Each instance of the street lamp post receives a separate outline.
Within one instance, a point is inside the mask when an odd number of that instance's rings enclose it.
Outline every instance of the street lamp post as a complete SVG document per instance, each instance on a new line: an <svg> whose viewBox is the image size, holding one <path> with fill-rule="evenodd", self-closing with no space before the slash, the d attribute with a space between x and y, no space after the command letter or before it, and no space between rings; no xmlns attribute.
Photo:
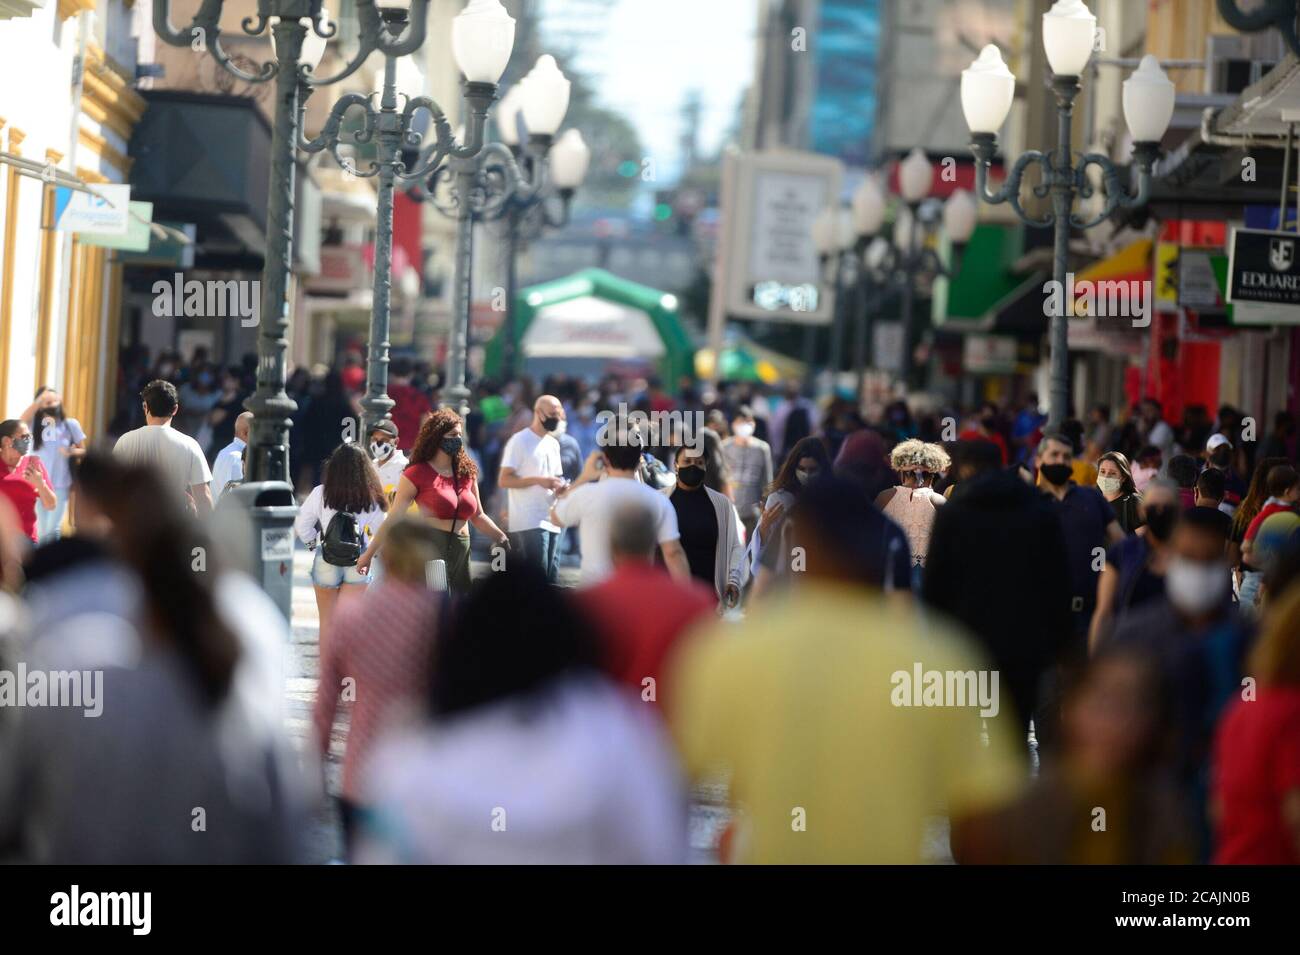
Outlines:
<svg viewBox="0 0 1300 955"><path fill-rule="evenodd" d="M519 345L516 321L517 261L519 253L548 229L561 229L568 225L573 195L585 176L590 159L590 152L577 129L569 129L556 140L549 153L550 182L555 191L542 190L530 195L517 195L498 210L494 220L499 222L506 263L505 305L506 311L502 356L502 375L508 380L517 373ZM530 155L517 147L517 135L512 143L503 133L503 140L511 148L517 162L529 161ZM557 196L559 203L548 201ZM527 168L530 178L535 174Z"/></svg>
<svg viewBox="0 0 1300 955"><path fill-rule="evenodd" d="M529 133L527 145L517 161L516 152L500 142L488 143L475 156L455 157L429 175L422 194L444 215L455 220L457 237L453 287L452 327L449 342L444 403L464 417L469 413L467 368L471 310L474 222L498 219L507 214L508 206L529 207L541 203L550 183L550 165L556 133L567 109L570 85L550 55L543 55L518 85L519 113Z"/></svg>
<svg viewBox="0 0 1300 955"><path fill-rule="evenodd" d="M288 432L296 405L284 390L289 312L289 284L294 213L295 166L294 149L298 134L300 91L337 82L354 73L375 49L392 56L407 55L420 47L425 37L428 0L412 0L410 27L399 39L385 30L375 0L356 0L358 23L358 53L339 73L319 79L313 73L337 27L329 22L321 0L259 0L256 16L243 19L241 26L245 34L258 37L269 29L276 57L252 73L235 65L221 44L220 22L224 0L203 0L189 27L178 31L170 24L168 0L153 0L153 24L159 38L170 45L208 51L221 67L250 84L275 80L275 108L272 133L267 222L267 243L261 285L256 388L246 405L253 414L246 477L248 482L289 481Z"/></svg>
<svg viewBox="0 0 1300 955"><path fill-rule="evenodd" d="M922 275L951 276L952 271L930 247L929 238L941 226L954 245L954 265L974 231L977 215L975 203L963 189L954 191L939 209L939 201L926 198L932 184L933 168L920 150L914 150L900 166L900 184L905 205L897 217L890 236L884 232L887 198L874 176L867 176L851 198L850 213L840 212L836 230L823 224L814 238L823 257L838 247L837 275L851 276L840 280L837 289L853 286L849 301L854 317L854 358L857 398L864 397L870 315L892 288L901 295L901 320L904 327L904 360L908 387L917 388L923 384L924 368L913 361L919 339L914 304L916 281Z"/></svg>
<svg viewBox="0 0 1300 955"><path fill-rule="evenodd" d="M311 154L328 150L351 175L377 178L377 207L372 306L369 332L366 394L361 401L363 412L361 435L368 435L379 422L388 417L394 403L387 393L388 380L394 191L396 183L423 180L447 162L470 161L482 148L488 110L496 95L495 79L466 80L463 90L469 117L463 144L457 142L442 110L429 96L408 97L399 113L395 54L385 55L384 78L377 111L370 95L349 92L335 103L320 133L312 140L302 139L298 146ZM473 4L452 23L455 32L463 17L488 19L488 23L469 23L479 31L477 39L491 61L474 73L486 77L503 70L513 42L513 20L505 31L500 19L510 20L503 10L494 18L489 4L486 14L475 14ZM341 145L361 145L376 144L376 157L363 172L338 151ZM396 39L410 26L405 7L384 8L382 15L387 32ZM415 128L416 117L423 109L433 120L434 140L427 145ZM461 43L452 49L467 77L473 68L475 51L465 52L467 41L461 33ZM345 116L355 109L361 116L363 127L349 139L340 137ZM419 151L414 167L408 170L402 156L404 149ZM305 84L300 91L300 109L305 115L305 100L312 90Z"/></svg>
<svg viewBox="0 0 1300 955"><path fill-rule="evenodd" d="M962 73L961 94L963 109L972 134L971 148L976 158L976 188L981 200L991 204L1008 203L1023 222L1034 227L1054 227L1054 276L1061 306L1050 315L1051 377L1049 427L1059 427L1067 416L1069 405L1068 328L1065 301L1070 228L1088 229L1102 222L1118 210L1142 207L1150 196L1153 168L1174 108L1175 90L1153 55L1144 56L1138 69L1123 84L1123 112L1133 140L1138 179L1136 192L1129 192L1121 181L1120 171L1106 155L1089 153L1076 158L1071 149L1072 108L1080 89L1079 78L1093 51L1096 20L1081 0L1060 0L1043 16L1043 39L1052 73L1058 121L1058 147L1051 152L1029 151L1018 158L998 192L989 191L986 175L997 150L997 134L1014 100L1015 80L995 46L987 45L973 64ZM1041 167L1043 181L1033 190L1040 198L1051 195L1052 210L1041 217L1029 216L1022 207L1018 195L1025 170L1034 163ZM1101 213L1086 221L1072 211L1076 198L1090 199L1094 191L1086 171L1096 165L1103 175L1105 200Z"/></svg>

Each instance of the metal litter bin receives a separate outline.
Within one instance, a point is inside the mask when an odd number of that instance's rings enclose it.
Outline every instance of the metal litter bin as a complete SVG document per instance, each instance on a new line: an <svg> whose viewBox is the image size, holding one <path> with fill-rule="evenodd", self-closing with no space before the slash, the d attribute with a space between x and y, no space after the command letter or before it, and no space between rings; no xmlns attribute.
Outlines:
<svg viewBox="0 0 1300 955"><path fill-rule="evenodd" d="M294 541L293 525L298 509L292 487L286 482L269 481L240 484L223 494L213 520L221 521L223 514L239 513L247 519L247 532L242 535L245 568L279 607L286 620L290 620L293 581Z"/></svg>

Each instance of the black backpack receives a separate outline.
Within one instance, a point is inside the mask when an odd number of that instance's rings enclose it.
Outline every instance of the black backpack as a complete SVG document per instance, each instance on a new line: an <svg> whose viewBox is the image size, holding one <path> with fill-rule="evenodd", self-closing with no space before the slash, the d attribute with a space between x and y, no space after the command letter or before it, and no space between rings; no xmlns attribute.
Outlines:
<svg viewBox="0 0 1300 955"><path fill-rule="evenodd" d="M356 515L343 511L338 511L330 520L323 537L321 547L323 560L329 564L342 567L351 567L356 565L363 551L361 536L358 529Z"/></svg>

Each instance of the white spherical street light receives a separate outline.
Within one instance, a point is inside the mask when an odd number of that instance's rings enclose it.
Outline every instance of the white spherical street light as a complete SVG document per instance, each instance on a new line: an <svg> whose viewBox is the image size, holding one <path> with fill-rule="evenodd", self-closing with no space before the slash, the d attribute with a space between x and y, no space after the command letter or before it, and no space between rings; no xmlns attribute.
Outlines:
<svg viewBox="0 0 1300 955"><path fill-rule="evenodd" d="M513 47L516 23L498 0L470 0L469 4L452 21L451 37L452 53L458 67L467 81L494 84L498 82L508 63Z"/></svg>
<svg viewBox="0 0 1300 955"><path fill-rule="evenodd" d="M913 235L915 224L910 209L904 207L900 209L893 228L893 238L894 246L905 254L912 248Z"/></svg>
<svg viewBox="0 0 1300 955"><path fill-rule="evenodd" d="M878 272L882 269L889 257L891 248L889 240L881 236L877 236L868 246L864 252L863 257L864 264L873 272Z"/></svg>
<svg viewBox="0 0 1300 955"><path fill-rule="evenodd" d="M960 91L962 106L968 126L973 133L996 134L1005 121L1014 100L1015 88L1015 78L1003 60L999 50L994 44L984 46L979 56L962 74Z"/></svg>
<svg viewBox="0 0 1300 955"><path fill-rule="evenodd" d="M978 211L977 206L971 194L964 190L958 189L953 192L945 203L943 210L943 227L950 240L958 245L968 243L977 225Z"/></svg>
<svg viewBox="0 0 1300 955"><path fill-rule="evenodd" d="M811 235L815 248L819 255L824 257L832 255L838 249L837 224L837 210L829 207L820 212L813 221Z"/></svg>
<svg viewBox="0 0 1300 955"><path fill-rule="evenodd" d="M521 110L529 135L554 135L562 122L567 109L570 93L570 82L564 75L551 55L544 53L521 83Z"/></svg>
<svg viewBox="0 0 1300 955"><path fill-rule="evenodd" d="M590 150L577 129L569 128L557 139L550 151L549 157L552 180L557 189L576 189L582 182L588 170L590 159Z"/></svg>
<svg viewBox="0 0 1300 955"><path fill-rule="evenodd" d="M1043 15L1043 41L1049 63L1054 74L1058 76L1079 76L1083 71L1093 51L1096 28L1096 19L1081 0L1058 0L1051 9Z"/></svg>
<svg viewBox="0 0 1300 955"><path fill-rule="evenodd" d="M909 203L918 203L929 194L933 183L933 167L921 149L918 147L913 149L899 166L898 174L900 194Z"/></svg>
<svg viewBox="0 0 1300 955"><path fill-rule="evenodd" d="M874 176L868 174L853 195L851 203L855 229L859 235L870 236L879 232L883 224L886 212L886 199L879 183Z"/></svg>
<svg viewBox="0 0 1300 955"><path fill-rule="evenodd" d="M1160 66L1155 56L1147 54L1142 59L1138 68L1123 84L1123 108L1127 126L1135 142L1159 142L1168 128L1174 110L1176 90Z"/></svg>
<svg viewBox="0 0 1300 955"><path fill-rule="evenodd" d="M501 98L494 112L494 117L500 139L503 143L509 146L518 145L519 137L518 118L521 106L520 84L515 83Z"/></svg>
<svg viewBox="0 0 1300 955"><path fill-rule="evenodd" d="M839 250L846 251L852 249L857 240L857 235L854 225L854 217L848 208L841 208L836 211L835 221L836 235L836 243Z"/></svg>

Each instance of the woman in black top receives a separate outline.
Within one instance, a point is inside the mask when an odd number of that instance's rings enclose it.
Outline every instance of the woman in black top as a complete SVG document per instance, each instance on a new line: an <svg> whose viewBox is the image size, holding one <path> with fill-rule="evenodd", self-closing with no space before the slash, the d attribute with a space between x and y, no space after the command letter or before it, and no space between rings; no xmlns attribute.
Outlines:
<svg viewBox="0 0 1300 955"><path fill-rule="evenodd" d="M1126 534L1133 534L1144 524L1139 507L1141 499L1137 491L1128 460L1121 452L1111 451L1100 456L1097 466L1098 470L1097 486L1111 506L1119 525Z"/></svg>
<svg viewBox="0 0 1300 955"><path fill-rule="evenodd" d="M719 529L715 509L706 487L706 458L691 447L684 446L678 449L675 459L676 484L669 497L675 512L682 545L687 557L692 576L714 587L716 558L719 541Z"/></svg>

